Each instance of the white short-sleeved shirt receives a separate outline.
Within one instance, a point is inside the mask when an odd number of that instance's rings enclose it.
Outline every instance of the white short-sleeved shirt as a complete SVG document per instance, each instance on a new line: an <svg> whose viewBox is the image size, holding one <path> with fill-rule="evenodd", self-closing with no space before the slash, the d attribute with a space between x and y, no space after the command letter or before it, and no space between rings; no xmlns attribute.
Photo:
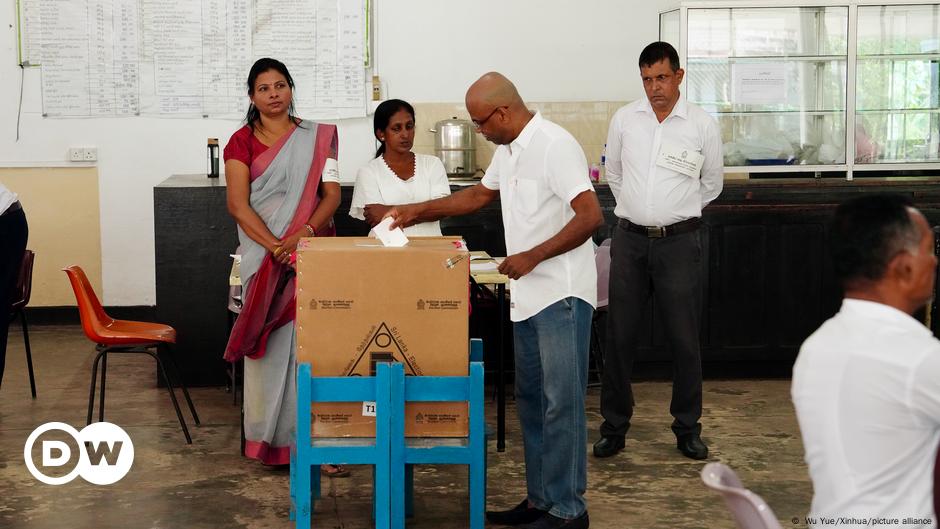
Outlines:
<svg viewBox="0 0 940 529"><path fill-rule="evenodd" d="M0 182L0 214L4 214L12 204L18 200L18 196L6 187Z"/></svg>
<svg viewBox="0 0 940 529"><path fill-rule="evenodd" d="M940 434L940 343L925 326L910 316L890 306L856 299L845 299L838 314L827 321L804 342L794 366L791 391L814 489L810 518L835 517L849 522L877 518L898 518L898 523L884 523L883 527L935 528L933 500L933 472ZM903 523L905 519L928 519L929 523ZM843 523L839 527L869 527L860 523ZM810 527L824 527L821 521Z"/></svg>
<svg viewBox="0 0 940 529"><path fill-rule="evenodd" d="M714 118L698 106L687 102L681 94L669 116L660 123L647 98L635 101L619 109L611 120L606 147L606 178L616 200L615 215L642 226L666 226L702 215L702 209L719 195L723 187L723 163L721 133L719 126ZM701 154L704 158L700 173L693 177L657 164L659 154L664 149L680 149Z"/></svg>
<svg viewBox="0 0 940 529"><path fill-rule="evenodd" d="M570 202L583 191L595 191L589 178L586 158L580 146L571 134L558 125L543 118L538 112L512 143L498 147L481 183L490 190L499 190L507 253L513 255L529 250L554 236L573 219L575 214ZM512 321L522 321L535 315L548 306L567 297L577 297L595 306L597 297L596 273L593 245L590 239L578 247L540 263L528 274L510 283L512 294L510 316Z"/></svg>
<svg viewBox="0 0 940 529"><path fill-rule="evenodd" d="M361 168L358 172L349 213L354 218L364 220L364 207L368 204L380 204L389 205L410 204L439 198L450 195L450 188L445 169L441 160L434 156L419 154L415 154L415 165L413 177L404 181L396 175L385 162L382 156L377 157ZM438 236L442 234L438 220L414 225L403 229L405 234L411 236Z"/></svg>

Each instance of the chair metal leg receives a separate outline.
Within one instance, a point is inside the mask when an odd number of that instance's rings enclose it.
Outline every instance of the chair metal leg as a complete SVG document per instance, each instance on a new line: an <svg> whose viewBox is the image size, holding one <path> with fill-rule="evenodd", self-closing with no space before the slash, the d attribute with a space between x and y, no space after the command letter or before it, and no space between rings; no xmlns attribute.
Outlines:
<svg viewBox="0 0 940 529"><path fill-rule="evenodd" d="M171 348L168 345L163 347L163 351L167 353L165 356L168 360L171 368L180 385L194 421L194 425L200 425L200 421L188 391L187 386L175 362ZM168 385L171 384L170 380L166 379Z"/></svg>
<svg viewBox="0 0 940 529"><path fill-rule="evenodd" d="M94 400L97 378L99 362L102 357L108 352L106 351L100 351L96 356L93 362L92 375L90 386L89 398L86 425L91 424L93 414Z"/></svg>
<svg viewBox="0 0 940 529"><path fill-rule="evenodd" d="M35 399L37 395L36 390L33 366L31 355L31 349L29 339L27 318L24 310L20 310L19 315L21 322L24 340L29 377L32 397Z"/></svg>
<svg viewBox="0 0 940 529"><path fill-rule="evenodd" d="M240 422L241 436L240 445L241 455L245 457L246 445L245 427L244 416L244 401L240 412Z"/></svg>
<svg viewBox="0 0 940 529"><path fill-rule="evenodd" d="M231 362L230 365L229 375L233 400L232 404L237 406L237 396L236 381L237 373L236 366L237 362Z"/></svg>
<svg viewBox="0 0 940 529"><path fill-rule="evenodd" d="M591 334L589 354L589 361L593 359L597 381L588 384L588 387L597 387L601 386L602 376L604 365L603 357L604 353L599 334L600 331L596 315L591 322Z"/></svg>
<svg viewBox="0 0 940 529"><path fill-rule="evenodd" d="M166 387L169 393L180 424L187 442L187 444L192 444L191 438L180 408L174 391L172 385L171 379L167 376L167 372L161 359L159 354L147 351L156 361L164 380L167 382Z"/></svg>
<svg viewBox="0 0 940 529"><path fill-rule="evenodd" d="M99 394L99 422L104 422L104 411L105 399L106 379L107 355L106 354L102 356L101 369L101 386Z"/></svg>

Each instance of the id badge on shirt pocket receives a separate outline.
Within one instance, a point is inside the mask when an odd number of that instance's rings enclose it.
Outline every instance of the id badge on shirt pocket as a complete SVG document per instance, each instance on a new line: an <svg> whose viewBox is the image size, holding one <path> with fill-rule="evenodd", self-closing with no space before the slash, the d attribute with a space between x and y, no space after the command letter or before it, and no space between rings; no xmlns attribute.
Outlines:
<svg viewBox="0 0 940 529"><path fill-rule="evenodd" d="M657 165L664 168L669 169L693 178L699 178L705 157L697 151L672 144L662 143L657 158Z"/></svg>

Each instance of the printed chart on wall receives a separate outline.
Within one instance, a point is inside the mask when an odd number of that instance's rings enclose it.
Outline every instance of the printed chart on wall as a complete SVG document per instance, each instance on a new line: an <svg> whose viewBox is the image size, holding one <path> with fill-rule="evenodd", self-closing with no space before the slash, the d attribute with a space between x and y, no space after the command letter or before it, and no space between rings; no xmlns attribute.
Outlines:
<svg viewBox="0 0 940 529"><path fill-rule="evenodd" d="M40 67L43 115L49 117L117 117L141 115L160 117L242 117L248 106L245 81L252 63L259 57L272 57L285 62L295 82L295 105L299 115L320 120L366 116L367 110L366 78L370 51L370 0L71 0L18 0L18 54L21 65Z"/></svg>

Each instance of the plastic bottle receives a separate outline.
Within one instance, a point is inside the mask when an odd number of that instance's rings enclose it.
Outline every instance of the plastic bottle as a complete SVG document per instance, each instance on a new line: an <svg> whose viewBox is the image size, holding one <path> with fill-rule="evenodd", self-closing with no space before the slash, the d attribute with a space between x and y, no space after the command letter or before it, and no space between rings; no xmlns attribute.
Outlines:
<svg viewBox="0 0 940 529"><path fill-rule="evenodd" d="M600 160L600 164L599 179L602 179L606 177L606 169L605 165L606 161L606 142L602 149Z"/></svg>

